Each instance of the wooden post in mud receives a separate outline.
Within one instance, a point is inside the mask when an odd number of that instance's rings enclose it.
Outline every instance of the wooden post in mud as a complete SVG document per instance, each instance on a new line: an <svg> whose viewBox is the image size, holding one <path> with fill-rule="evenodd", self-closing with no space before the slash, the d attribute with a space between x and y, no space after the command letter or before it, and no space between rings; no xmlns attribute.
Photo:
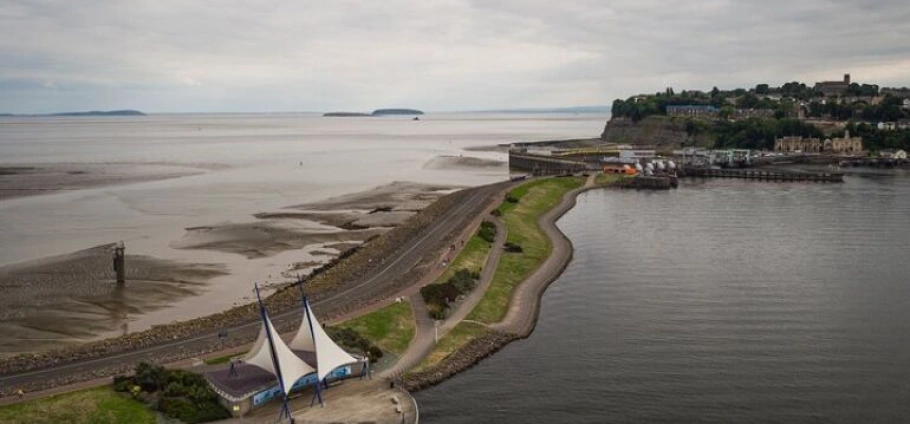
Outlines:
<svg viewBox="0 0 910 424"><path fill-rule="evenodd" d="M122 241L115 245L114 250L113 265L116 276L117 284L125 284L125 247Z"/></svg>

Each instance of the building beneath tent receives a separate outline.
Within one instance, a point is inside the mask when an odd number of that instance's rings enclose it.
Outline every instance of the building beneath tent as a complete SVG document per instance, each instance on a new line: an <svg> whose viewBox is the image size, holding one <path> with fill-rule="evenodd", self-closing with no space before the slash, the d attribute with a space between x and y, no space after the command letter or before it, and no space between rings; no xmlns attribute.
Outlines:
<svg viewBox="0 0 910 424"><path fill-rule="evenodd" d="M304 296L302 322L294 338L288 344L282 340L268 317L264 307L260 306L262 313L262 325L259 336L248 354L240 360L232 361L221 368L205 373L206 379L220 398L220 402L235 416L241 416L276 399L285 399L293 392L300 392L309 388L314 388L314 399L318 396L321 403L320 388L338 380L363 376L369 372L368 358L350 354L337 345L328 335L316 319L308 302Z"/></svg>

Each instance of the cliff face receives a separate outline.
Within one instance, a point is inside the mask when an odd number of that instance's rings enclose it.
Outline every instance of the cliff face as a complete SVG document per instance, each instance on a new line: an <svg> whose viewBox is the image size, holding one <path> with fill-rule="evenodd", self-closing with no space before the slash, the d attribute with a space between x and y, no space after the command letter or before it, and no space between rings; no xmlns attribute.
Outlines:
<svg viewBox="0 0 910 424"><path fill-rule="evenodd" d="M621 144L640 145L647 145L665 148L673 148L693 145L709 147L714 144L706 134L691 136L686 131L686 120L681 118L672 118L664 116L650 116L634 124L630 118L612 118L607 122L601 137L604 141Z"/></svg>

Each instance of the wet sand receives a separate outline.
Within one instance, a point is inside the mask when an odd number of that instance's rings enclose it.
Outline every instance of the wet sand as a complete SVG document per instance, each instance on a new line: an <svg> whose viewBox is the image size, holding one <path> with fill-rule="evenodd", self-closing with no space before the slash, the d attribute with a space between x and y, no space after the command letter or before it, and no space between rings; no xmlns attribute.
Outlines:
<svg viewBox="0 0 910 424"><path fill-rule="evenodd" d="M216 285L234 284L234 279L260 281L266 293L330 261L344 252L403 223L418 211L454 189L447 186L397 182L365 191L255 215L250 222L227 222L186 228L183 235L170 243L170 247L187 251L185 256L177 255L167 259L138 255L127 255L127 285L119 288L114 281L110 245L0 267L0 286L4 295L0 302L0 357L22 352L34 352L148 328L150 316L160 321L164 313L168 322L193 317L172 307L204 293L210 293L196 309L201 307L214 312L237 305L236 298L224 299L213 291ZM269 262L268 275L250 275L249 270L263 268L263 259ZM240 254L237 260L220 259L206 252Z"/></svg>
<svg viewBox="0 0 910 424"><path fill-rule="evenodd" d="M130 317L166 307L176 300L201 294L210 279L226 273L224 267L214 264L187 263L157 259L145 256L127 255L126 260L127 283L123 286L117 286L112 268L111 244L18 264L0 267L0 284L3 294L0 301L0 357L21 352L32 352L78 342L104 334L129 331Z"/></svg>
<svg viewBox="0 0 910 424"><path fill-rule="evenodd" d="M201 249L240 254L249 259L273 256L282 252L316 246L329 248L333 245L355 245L403 223L417 212L451 191L453 187L404 182L396 182L361 192L330 198L323 201L291 206L279 211L254 214L256 221L237 223L232 222L187 228L183 237L171 243L171 247L179 249ZM311 255L334 256L341 252L318 250L309 252Z"/></svg>
<svg viewBox="0 0 910 424"><path fill-rule="evenodd" d="M67 191L169 179L201 174L205 171L200 167L195 167L161 164L61 164L32 164L0 165L0 201L14 198L46 194L62 191Z"/></svg>
<svg viewBox="0 0 910 424"><path fill-rule="evenodd" d="M494 169L506 169L509 163L500 160L488 159L466 156L438 156L424 164L424 169L481 169L485 168Z"/></svg>

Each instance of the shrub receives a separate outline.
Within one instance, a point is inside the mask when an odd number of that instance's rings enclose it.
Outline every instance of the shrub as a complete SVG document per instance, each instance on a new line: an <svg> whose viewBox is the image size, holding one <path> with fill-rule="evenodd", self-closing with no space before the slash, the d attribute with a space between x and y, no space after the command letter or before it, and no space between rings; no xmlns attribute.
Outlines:
<svg viewBox="0 0 910 424"><path fill-rule="evenodd" d="M523 251L522 247L519 245L512 242L506 242L504 245L504 249L506 252L515 253L522 253Z"/></svg>
<svg viewBox="0 0 910 424"><path fill-rule="evenodd" d="M374 363L383 356L382 350L373 344L372 341L364 337L354 329L339 327L328 327L326 330L330 337L341 346L348 349L364 353L369 359L371 363Z"/></svg>
<svg viewBox="0 0 910 424"><path fill-rule="evenodd" d="M494 209L491 211L491 215L497 217L501 217L502 215L502 211L497 208L498 209Z"/></svg>
<svg viewBox="0 0 910 424"><path fill-rule="evenodd" d="M519 198L515 197L510 193L506 195L505 201L511 203L517 203L519 202Z"/></svg>
<svg viewBox="0 0 910 424"><path fill-rule="evenodd" d="M448 308L449 302L453 301L460 296L473 290L480 276L478 272L472 272L464 267L455 272L445 283L427 285L420 290L421 295L428 306L431 316L435 319L443 319Z"/></svg>
<svg viewBox="0 0 910 424"><path fill-rule="evenodd" d="M488 221L482 221L480 228L478 232L478 237L489 243L493 243L495 241L496 231L496 225Z"/></svg>
<svg viewBox="0 0 910 424"><path fill-rule="evenodd" d="M168 370L163 367L143 362L137 365L135 375L128 377L115 377L114 382L114 387L116 391L129 393L136 397L148 399L157 399L151 407L156 410L161 412L167 416L191 424L223 419L230 417L230 413L218 403L218 396L200 374L179 370ZM137 388L147 394L158 394L158 396L139 396L143 393L134 393L133 388Z"/></svg>

